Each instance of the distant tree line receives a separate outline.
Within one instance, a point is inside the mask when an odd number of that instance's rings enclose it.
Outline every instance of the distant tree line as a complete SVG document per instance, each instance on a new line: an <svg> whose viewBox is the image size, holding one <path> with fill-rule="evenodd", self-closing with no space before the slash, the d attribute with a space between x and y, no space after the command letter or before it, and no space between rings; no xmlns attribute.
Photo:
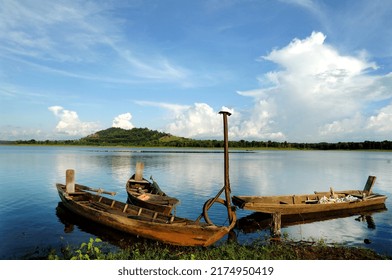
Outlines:
<svg viewBox="0 0 392 280"><path fill-rule="evenodd" d="M94 146L116 146L149 147L172 147L195 148L223 148L224 143L220 140L197 140L189 139L185 141L179 140L168 141L150 140L131 142L125 140L123 141L116 140L107 142L102 142L98 140L85 141L81 140L49 140L41 141L32 139L28 140L8 141L2 144L22 144L51 145L71 145ZM375 141L353 142L347 142L329 143L325 142L315 143L293 143L269 141L251 141L242 140L238 141L229 141L229 147L234 148L256 149L260 148L287 149L316 150L392 150L392 141L387 141L387 140L379 142Z"/></svg>
<svg viewBox="0 0 392 280"><path fill-rule="evenodd" d="M6 143L19 144L61 145L75 145L98 146L123 146L146 147L173 147L206 148L223 148L223 140L199 140L174 136L168 133L161 132L144 128L134 128L130 130L126 130L119 128L109 128L77 140L47 140L41 141L33 139L29 140L20 140L12 142L6 140ZM347 142L329 143L325 142L313 143L296 143L269 141L256 141L240 140L238 141L229 141L229 147L234 148L254 149L261 148L292 149L319 150L392 150L392 141L375 141L353 142Z"/></svg>
<svg viewBox="0 0 392 280"><path fill-rule="evenodd" d="M254 141L241 140L237 141L229 141L229 146L232 148L239 148L252 149L263 148L286 149L318 150L388 150L392 150L392 141L387 141L387 140L380 142L375 141L353 142L347 142L329 143L325 142L315 143L296 143L269 141ZM172 141L161 146L182 147L189 147L212 148L222 148L224 144L222 140L188 140L186 141Z"/></svg>

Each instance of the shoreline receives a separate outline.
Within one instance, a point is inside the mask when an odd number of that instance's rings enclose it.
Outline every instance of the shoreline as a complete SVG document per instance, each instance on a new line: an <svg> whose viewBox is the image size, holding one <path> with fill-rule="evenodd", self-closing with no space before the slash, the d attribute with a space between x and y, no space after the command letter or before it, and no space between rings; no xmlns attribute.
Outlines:
<svg viewBox="0 0 392 280"><path fill-rule="evenodd" d="M107 243L98 238L90 238L90 242L85 242L80 245L73 246L69 245L61 249L61 251L50 250L46 255L39 256L39 259L54 260L62 259L66 260L71 259L87 259L91 260L95 259L112 260L223 260L391 260L392 256L380 254L371 249L337 244L327 244L323 240L313 241L293 241L286 238L263 240L256 240L249 244L240 244L233 242L228 242L218 245L212 245L208 247L183 247L170 245L152 241L142 242L139 244L130 244L130 246L124 249L114 248L108 249Z"/></svg>
<svg viewBox="0 0 392 280"><path fill-rule="evenodd" d="M219 153L220 151L224 152L222 147L185 147L163 146L146 146L124 145L93 145L71 144L42 144L36 143L32 144L22 143L24 144L14 143L0 143L0 147L3 146L10 146L14 147L18 146L23 147L64 147L69 148L73 147L84 148L116 148L139 149L165 149L167 150L171 149L173 153L181 153L180 149L191 150L204 150L199 152L203 154L203 151L209 151ZM232 147L229 149L234 150L234 153L240 153L237 151L241 151L243 153L250 153L258 151L327 151L356 152L392 152L392 150L384 149L327 149L305 148L290 148L268 147ZM167 151L158 151L150 150L148 151L140 151L143 152L161 152L163 153ZM233 153L233 150L228 152ZM170 151L166 152L170 154Z"/></svg>

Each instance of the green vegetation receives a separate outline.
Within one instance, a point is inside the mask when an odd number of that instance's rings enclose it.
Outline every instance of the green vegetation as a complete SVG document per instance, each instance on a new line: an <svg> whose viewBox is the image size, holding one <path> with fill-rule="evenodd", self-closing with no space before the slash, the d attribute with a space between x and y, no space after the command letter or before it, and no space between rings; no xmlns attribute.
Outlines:
<svg viewBox="0 0 392 280"><path fill-rule="evenodd" d="M51 260L65 259L66 260L91 260L95 259L106 260L256 260L260 259L275 260L387 260L392 258L380 255L368 249L335 245L327 245L323 241L313 242L293 242L286 239L279 241L256 241L250 244L241 245L235 242L228 242L219 246L212 246L207 248L199 247L182 247L166 245L156 242L144 242L130 245L127 249L120 249L114 250L106 243L97 238L96 239L90 238L89 243L82 243L79 248L73 248L69 246L62 248L60 256L54 249L44 258Z"/></svg>
<svg viewBox="0 0 392 280"><path fill-rule="evenodd" d="M130 130L126 130L119 128L108 128L110 129L103 130L76 141L77 145L119 145L142 146L157 146L161 143L169 143L172 141L176 141L181 138L165 133L159 132L155 130L150 130L146 128L134 128Z"/></svg>
<svg viewBox="0 0 392 280"><path fill-rule="evenodd" d="M14 142L6 141L6 144L29 144L52 145L80 145L103 146L120 146L143 147L176 147L199 148L223 148L223 140L199 140L175 136L171 134L145 128L135 128L128 130L117 128L110 128L98 132L78 140L50 140L40 141L33 139L25 141L20 140ZM324 142L318 143L295 143L268 141L254 141L241 140L237 141L229 141L230 148L253 149L301 149L324 150L392 150L392 141L380 141L348 142L328 143Z"/></svg>

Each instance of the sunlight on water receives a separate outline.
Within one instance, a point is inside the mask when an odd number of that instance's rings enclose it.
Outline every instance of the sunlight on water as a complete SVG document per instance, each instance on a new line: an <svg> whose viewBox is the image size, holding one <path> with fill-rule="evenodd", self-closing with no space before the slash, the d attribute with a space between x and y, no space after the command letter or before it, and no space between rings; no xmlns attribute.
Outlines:
<svg viewBox="0 0 392 280"><path fill-rule="evenodd" d="M11 146L0 146L0 175L2 179L0 183L0 235L3 241L0 245L0 259L21 258L26 255L34 254L37 248L59 247L65 244L78 244L87 240L89 236L98 236L115 244L119 242L135 242L135 238L114 232L109 234L108 230L71 216L58 207L59 199L55 186L56 182L65 183L65 169L76 169L76 182L89 186L117 192L116 200L126 201L125 183L135 171L137 161L144 162L144 177L149 180L151 175L166 193L179 199L181 203L176 209L176 215L188 218L195 219L202 213L202 207L206 200L215 196L224 185L223 166L223 153L219 152L202 153L194 150L182 153L156 149L152 152L148 150L118 148ZM233 195L268 195L313 193L313 191L328 191L331 186L336 190L351 189L362 189L369 175L378 176L373 191L388 195L387 208L391 208L392 176L390 171L392 166L392 153L374 152L298 151L259 151L252 153L230 153L230 181ZM392 254L392 215L390 210L373 214L369 217L360 215L286 227L282 230L295 240L323 239L329 242L335 242L375 249L379 252ZM246 233L236 229L238 242L246 242L269 235L268 228L258 229ZM208 213L212 221L219 225L227 224L227 210L221 205L215 204ZM249 211L237 210L238 218L250 215ZM364 245L364 239L372 240L370 245Z"/></svg>

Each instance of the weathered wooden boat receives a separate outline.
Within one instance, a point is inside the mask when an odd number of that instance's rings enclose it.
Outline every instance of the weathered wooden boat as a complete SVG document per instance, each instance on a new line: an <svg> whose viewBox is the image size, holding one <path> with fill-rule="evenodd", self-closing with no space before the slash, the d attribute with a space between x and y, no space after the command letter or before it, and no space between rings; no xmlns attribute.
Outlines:
<svg viewBox="0 0 392 280"><path fill-rule="evenodd" d="M208 246L219 240L231 230L235 224L235 219L232 220L230 225L226 227L222 227L214 225L163 214L155 211L118 201L104 196L91 193L85 189L81 189L79 184L75 184L75 192L67 193L65 184L57 184L57 189L64 206L76 214L110 227L135 235L164 242L170 244L186 246Z"/></svg>
<svg viewBox="0 0 392 280"><path fill-rule="evenodd" d="M313 194L289 195L267 196L233 196L232 198L233 204L242 209L265 213L273 214L277 213L281 215L314 214L331 212L334 211L340 211L359 208L363 208L385 204L386 196L384 195L373 193L372 188L375 182L376 178L375 176L369 176L366 184L364 190L357 190L335 191L331 188L330 192L316 192Z"/></svg>
<svg viewBox="0 0 392 280"><path fill-rule="evenodd" d="M177 198L171 197L162 191L156 182L152 178L152 182L151 182L142 177L143 163L138 162L136 166L136 173L132 175L130 179L126 182L126 189L128 196L128 203L132 204L166 214L170 214L172 210L175 206L179 204L179 200Z"/></svg>
<svg viewBox="0 0 392 280"><path fill-rule="evenodd" d="M64 206L74 213L93 221L115 229L135 235L171 244L185 246L208 246L219 240L233 229L236 223L236 216L231 205L230 188L228 174L228 161L227 116L231 114L227 112L220 112L223 113L225 142L225 183L222 189L214 198L207 201L204 206L202 216L206 217L208 209L215 202L223 202L227 209L229 225L225 226L218 226L211 223L207 223L201 222L199 218L194 221L192 220L165 214L138 206L118 201L102 195L107 192L100 189L93 189L79 184L75 184L74 170L67 170L66 180L66 184L56 184L57 189L61 200ZM219 197L223 190L225 193L225 200Z"/></svg>

